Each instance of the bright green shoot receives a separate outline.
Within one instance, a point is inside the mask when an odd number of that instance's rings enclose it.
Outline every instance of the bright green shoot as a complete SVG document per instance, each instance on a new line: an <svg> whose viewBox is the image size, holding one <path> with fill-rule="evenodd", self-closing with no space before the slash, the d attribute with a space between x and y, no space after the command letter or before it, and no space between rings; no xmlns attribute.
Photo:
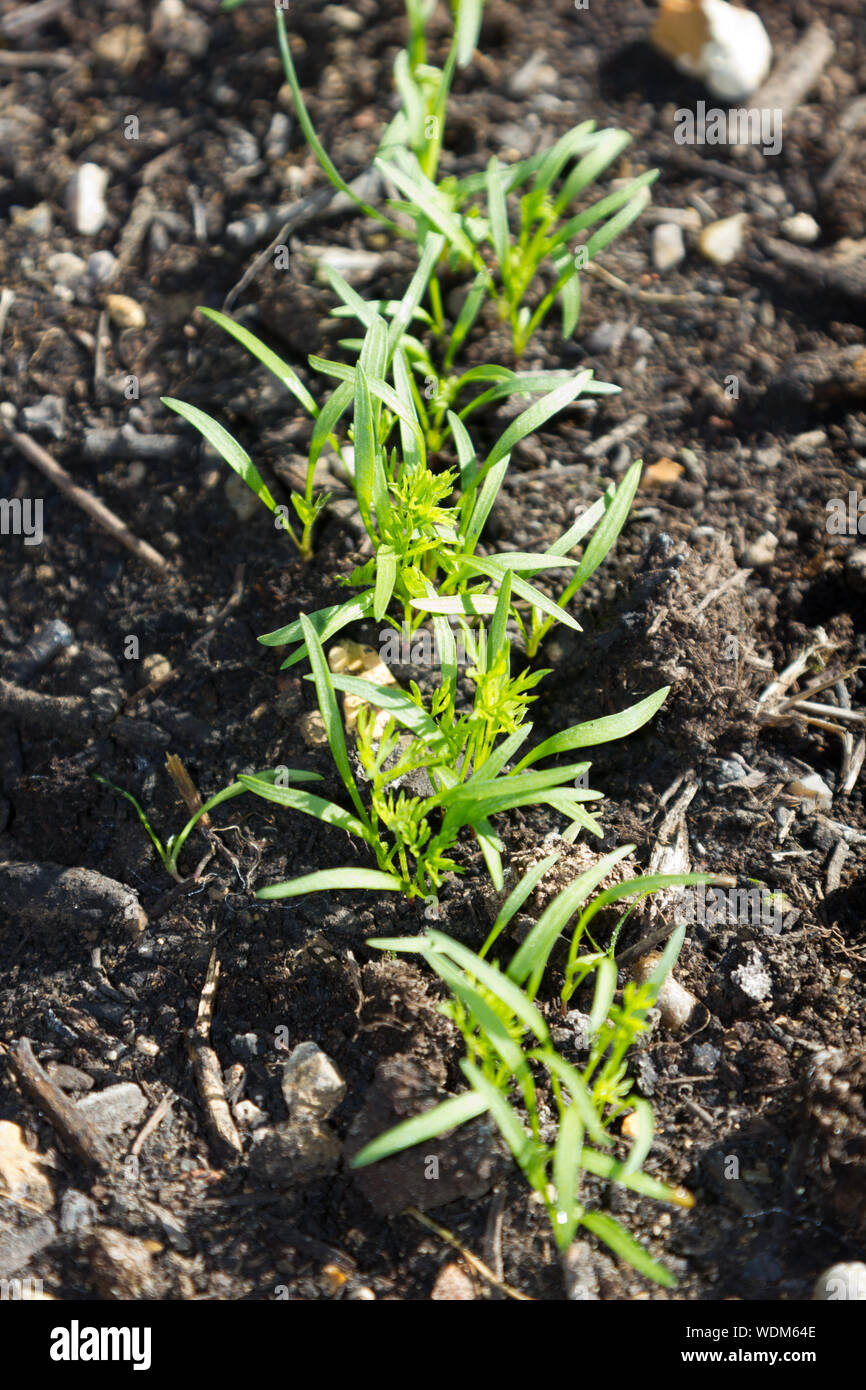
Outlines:
<svg viewBox="0 0 866 1390"><path fill-rule="evenodd" d="M178 834L171 836L164 844L152 827L146 814L138 800L130 793L99 774L93 773L93 779L102 785L107 786L132 804L165 869L177 881L183 881L184 877L179 870L179 856L189 835L204 815L229 800L244 793L248 788L239 781L231 784L209 799L192 815ZM280 768L259 773L257 777L266 781L288 784L292 781L301 782L323 780L319 774L295 769Z"/></svg>
<svg viewBox="0 0 866 1390"><path fill-rule="evenodd" d="M490 818L518 807L545 806L567 818L566 834L573 838L582 830L599 836L603 829L585 805L602 794L583 785L590 764L581 762L537 769L531 766L547 756L632 733L653 716L668 693L664 688L623 713L566 729L511 765L533 728L526 716L536 687L547 672L526 670L513 676L506 626L516 574L504 569L488 626L464 610L456 614L461 646L470 661L466 673L475 689L471 709L460 708L457 696L457 643L449 620L452 604L427 598L443 682L427 701L413 682L408 692L329 670L320 638L333 625L333 612L317 625L304 614L297 622L302 645L295 659L308 655L320 711L334 764L354 807L353 813L299 789L280 787L249 776L237 779L251 792L344 829L364 842L375 855L379 877L371 882L366 868L355 882L352 869L329 871L263 888L257 895L266 899L287 897L321 889L351 887L387 887L413 897L435 895L446 873L464 871L451 854L465 828L471 830L480 847L494 886L502 887L501 843ZM366 803L351 763L337 703L336 692L363 700L358 713L357 760L369 790ZM427 792L416 789L420 773L426 781Z"/></svg>
<svg viewBox="0 0 866 1390"><path fill-rule="evenodd" d="M404 147L396 148L389 157L378 156L377 167L403 196L391 206L414 223L418 237L430 226L445 236L452 266L465 265L474 272L498 306L500 317L510 324L515 358L519 359L555 302L560 300L563 338L573 336L580 312L579 271L640 215L649 200L649 188L659 171L648 171L573 216L567 215L576 199L622 151L631 137L614 129L598 131L590 120L566 133L550 150L507 168L492 158L484 174L433 184L415 155ZM525 301L535 279L549 262L553 280L534 309ZM526 188L519 200L515 232L512 228L507 198ZM574 247L574 239L601 223L585 241ZM563 179L563 172L573 159L578 161Z"/></svg>
<svg viewBox="0 0 866 1390"><path fill-rule="evenodd" d="M582 1226L647 1278L670 1288L676 1281L613 1217L588 1209L581 1195L582 1174L588 1173L622 1185L642 1195L683 1207L693 1205L691 1194L663 1183L642 1170L653 1140L653 1111L644 1099L633 1096L625 1057L648 1023L647 1015L679 953L685 928L677 928L649 982L624 985L621 1003L614 1003L618 972L610 949L579 953L587 922L612 900L609 891L591 899L594 888L634 846L628 845L602 858L553 899L505 971L484 956L559 856L554 854L529 871L509 896L480 955L442 933L429 929L423 937L370 940L377 949L416 952L445 983L452 997L441 1009L461 1031L467 1054L461 1065L470 1090L402 1123L367 1145L352 1161L359 1168L436 1137L481 1114L489 1112L528 1183L546 1205L558 1248L566 1250ZM581 1067L555 1051L545 1017L534 1000L553 947L586 902L573 935L569 960L572 980L595 981L589 1024L589 1056ZM656 889L707 881L707 875L655 875L626 880L617 896L637 900ZM542 1140L537 1092L539 1068L553 1096L559 1120L554 1143ZM626 1156L615 1157L612 1126L627 1108L636 1112L636 1132Z"/></svg>

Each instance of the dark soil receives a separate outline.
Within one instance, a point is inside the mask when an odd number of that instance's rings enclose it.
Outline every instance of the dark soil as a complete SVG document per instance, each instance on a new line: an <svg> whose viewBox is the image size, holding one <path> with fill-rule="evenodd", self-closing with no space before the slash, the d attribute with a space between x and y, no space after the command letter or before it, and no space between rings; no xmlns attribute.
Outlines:
<svg viewBox="0 0 866 1390"><path fill-rule="evenodd" d="M213 950L221 964L211 1041L234 1090L277 1126L287 1119L279 1084L288 1051L311 1039L329 1055L347 1085L331 1123L340 1139L355 1131L378 1066L438 1090L460 1089L459 1038L437 1009L438 984L408 957L382 959L365 938L422 931L425 907L354 894L259 904L255 888L356 856L343 834L244 797L213 813L222 846L189 891L177 895L131 806L90 776L95 772L135 794L164 838L187 818L164 764L175 753L206 797L243 772L279 764L321 771L326 795L341 796L328 760L300 734L315 693L255 637L344 596L339 581L359 561L357 531L330 511L318 526L315 559L304 565L262 510L241 521L223 468L158 400L174 394L214 412L252 452L281 502L306 428L275 382L194 309L220 305L271 234L239 247L229 226L321 186L282 88L271 6L252 0L230 15L208 0L186 5L208 23L207 57L160 50L149 36L149 6L97 0L9 46L53 61L0 68L0 284L15 293L2 338L3 397L21 412L58 397L56 425L19 413L18 424L170 561L162 579L108 536L5 442L0 446L0 496L44 499L44 540L1 537L0 676L10 679L33 631L60 618L75 641L29 683L32 691L69 697L111 691L117 716L62 730L5 716L0 724L0 858L95 870L134 889L150 919L146 932L10 911L0 923L0 1042L29 1037L40 1061L78 1069L66 1085L138 1083L150 1112L170 1092L174 1105L132 1163L127 1155L142 1121L115 1136L110 1170L88 1174L2 1067L0 1110L50 1162L56 1221L0 1193L0 1275L34 1275L57 1298L326 1299L369 1287L379 1299L425 1300L454 1251L344 1170L284 1192L244 1155L229 1161L209 1136L186 1045ZM602 1298L804 1299L824 1267L863 1255L866 1161L862 1050L866 1026L863 780L843 792L840 737L812 723L760 724L757 694L824 629L827 672L845 677L852 708L863 706L864 587L857 536L827 533L827 501L861 491L866 473L866 386L842 350L864 347L863 295L815 291L767 246L793 212L810 212L821 226L815 256L863 237L864 134L845 134L845 115L866 81L866 25L860 0L753 0L780 55L818 18L832 30L836 52L810 99L786 120L782 153L674 146L673 110L707 96L645 45L654 7L631 0L525 5L489 0L478 63L457 79L445 167L461 171L529 152L588 117L632 132L617 178L660 166L654 206L749 216L743 255L723 268L690 254L663 280L653 269L649 217L604 252L603 266L635 289L678 296L673 303L635 297L587 275L576 340L563 345L554 322L534 342L525 366L593 368L623 393L562 417L518 448L485 540L520 550L550 541L635 457L681 461L678 480L644 487L615 551L585 591L581 634L554 635L535 717L537 736L619 708L669 681L671 698L646 732L596 751L592 781L605 791L603 849L634 840L638 865L647 865L663 818L685 781L699 786L684 816L693 866L785 891L793 912L778 935L746 922L691 928L676 973L701 1003L684 1036L655 1027L634 1071L657 1116L649 1171L696 1194L687 1213L591 1184L588 1190L677 1274L678 1289L665 1293L588 1247ZM406 32L399 0L361 0L351 10L296 2L290 20L301 80L322 140L346 178L366 169L391 106L391 65ZM304 250L306 241L384 252L365 297L400 294L413 258L361 218L324 219L294 236L291 270L262 269L234 308L320 391L305 354L333 350L346 331ZM543 1211L509 1164L491 1163L487 1187L455 1159L456 1192L432 1217L533 1299L563 1299L566 1287ZM58 288L57 253L86 257L103 249L123 258L109 291L133 297L147 314L143 328L111 326L99 375L94 358L105 287ZM478 849L465 845L465 875L445 887L438 926L477 948L488 930L488 895ZM108 171L108 224L94 237L74 233L64 203L69 176L86 161ZM92 457L87 432L132 424L141 435L175 435L173 457ZM511 854L532 849L561 823L517 811L498 825ZM132 1257L106 1263L106 1227L146 1244L152 1264L137 1283ZM815 771L834 793L826 813L801 808L784 788ZM99 45L117 25L140 25L144 38L126 67ZM593 459L590 443L638 414L644 417L624 443ZM285 151L263 152L275 111L291 117ZM41 236L20 210L48 204L52 228ZM181 860L190 875L208 844L195 834ZM137 239L128 225L151 197L153 218ZM479 336L477 360L499 360L500 342ZM512 84L536 52L543 80ZM779 541L768 557L748 549L768 531ZM766 981L756 998L741 986L757 972ZM140 399L123 398L129 373L139 378ZM123 138L128 115L138 116L139 139ZM821 179L849 147L831 187Z"/></svg>

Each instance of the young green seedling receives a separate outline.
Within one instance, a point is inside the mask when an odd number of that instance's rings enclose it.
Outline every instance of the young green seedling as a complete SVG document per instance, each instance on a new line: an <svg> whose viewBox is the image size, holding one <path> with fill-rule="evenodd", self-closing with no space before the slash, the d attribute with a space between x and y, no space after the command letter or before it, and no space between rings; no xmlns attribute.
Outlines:
<svg viewBox="0 0 866 1390"><path fill-rule="evenodd" d="M617 1183L638 1193L685 1208L694 1204L689 1192L666 1185L642 1170L653 1140L653 1111L645 1099L634 1097L624 1062L628 1051L647 1026L647 1015L680 950L685 928L677 928L650 980L639 986L627 983L620 1004L614 1002L617 971L610 951L578 956L577 949L588 920L614 900L607 891L592 899L583 911L572 941L583 981L595 975L595 995L589 1020L589 1059L582 1069L556 1051L536 995L554 943L614 864L635 848L630 845L605 856L553 899L505 971L484 957L559 856L554 853L528 871L506 900L480 954L430 928L422 938L373 939L371 947L418 953L447 986L452 997L441 1009L460 1029L467 1053L460 1065L470 1089L402 1123L365 1146L354 1158L353 1167L362 1167L435 1138L480 1115L489 1113L530 1185L546 1206L558 1248L565 1251L583 1226L640 1273L668 1288L676 1281L613 1217L587 1207L580 1190L584 1172ZM617 896L638 899L657 889L708 880L706 875L655 875L626 880ZM611 1126L626 1108L637 1116L636 1134L625 1158L614 1156ZM539 1075L550 1089L557 1114L557 1135L552 1143L542 1139L538 1097Z"/></svg>

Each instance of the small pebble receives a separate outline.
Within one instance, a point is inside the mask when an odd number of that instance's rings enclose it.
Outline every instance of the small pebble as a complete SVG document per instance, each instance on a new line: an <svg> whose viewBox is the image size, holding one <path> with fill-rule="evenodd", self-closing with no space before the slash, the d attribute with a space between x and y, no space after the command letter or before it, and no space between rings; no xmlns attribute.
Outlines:
<svg viewBox="0 0 866 1390"><path fill-rule="evenodd" d="M826 444L828 436L823 429L815 429L799 434L790 441L790 450L799 457L811 457L822 445Z"/></svg>
<svg viewBox="0 0 866 1390"><path fill-rule="evenodd" d="M66 432L66 424L65 403L63 398L53 395L45 395L35 405L24 407L22 415L26 430L35 434L44 433L57 440L62 440Z"/></svg>
<svg viewBox="0 0 866 1390"><path fill-rule="evenodd" d="M48 257L45 264L48 272L55 284L70 289L76 288L86 274L86 261L72 253L64 252L57 252Z"/></svg>
<svg viewBox="0 0 866 1390"><path fill-rule="evenodd" d="M10 207L10 213L12 225L28 232L33 236L41 239L50 235L53 225L53 215L49 204L42 202L33 207L27 208L14 205Z"/></svg>
<svg viewBox="0 0 866 1390"><path fill-rule="evenodd" d="M437 1274L430 1296L431 1301L475 1301L475 1292L473 1281L470 1275L461 1263L454 1261L443 1266Z"/></svg>
<svg viewBox="0 0 866 1390"><path fill-rule="evenodd" d="M639 1119L637 1113L633 1111L625 1115L621 1121L620 1130L620 1134L625 1138L631 1140L635 1139L639 1132Z"/></svg>
<svg viewBox="0 0 866 1390"><path fill-rule="evenodd" d="M332 1061L315 1042L309 1041L295 1047L284 1065L282 1081L283 1096L288 1110L293 1115L298 1111L315 1115L322 1119L327 1118L346 1095L346 1084Z"/></svg>
<svg viewBox="0 0 866 1390"><path fill-rule="evenodd" d="M166 656L156 653L150 653L143 658L142 669L146 684L157 681L164 681L171 672L171 664Z"/></svg>
<svg viewBox="0 0 866 1390"><path fill-rule="evenodd" d="M554 88L559 82L559 75L555 67L545 61L544 52L536 51L511 78L509 88L512 95L518 97L532 96L542 91Z"/></svg>
<svg viewBox="0 0 866 1390"><path fill-rule="evenodd" d="M820 224L809 214L802 211L780 222L781 230L786 239L798 244L807 245L814 243L819 237L821 233Z"/></svg>
<svg viewBox="0 0 866 1390"><path fill-rule="evenodd" d="M27 1147L21 1126L3 1119L0 1123L0 1190L12 1203L29 1204L43 1212L49 1211L54 1203L54 1195L50 1181L43 1168L47 1161L44 1155Z"/></svg>
<svg viewBox="0 0 866 1390"><path fill-rule="evenodd" d="M98 1209L96 1202L85 1194L75 1189L68 1189L61 1200L60 1213L60 1228L62 1232L67 1233L88 1231L96 1224Z"/></svg>
<svg viewBox="0 0 866 1390"><path fill-rule="evenodd" d="M732 981L747 999L756 1002L761 1002L770 996L772 989L772 980L766 968L764 959L754 947L748 954L743 963L735 967L731 974Z"/></svg>
<svg viewBox="0 0 866 1390"><path fill-rule="evenodd" d="M774 560L778 544L778 538L770 531L764 533L755 541L746 547L742 553L740 558L742 565L748 568L765 568L771 566Z"/></svg>
<svg viewBox="0 0 866 1390"><path fill-rule="evenodd" d="M681 1031L689 1021L698 1002L695 996L678 982L669 972L663 983L656 1000L656 1006L659 1010L663 1027L673 1032ZM649 979L662 957L656 953L651 953L635 962L633 974L636 982L643 983Z"/></svg>
<svg viewBox="0 0 866 1390"><path fill-rule="evenodd" d="M623 319L614 321L606 321L600 324L588 335L583 344L587 352L591 354L601 354L619 349L629 329L629 322Z"/></svg>
<svg viewBox="0 0 866 1390"><path fill-rule="evenodd" d="M165 52L175 50L195 59L201 59L207 51L210 41L210 25L203 17L190 11L181 0L160 0L153 13L150 35L155 46Z"/></svg>
<svg viewBox="0 0 866 1390"><path fill-rule="evenodd" d="M338 274L351 285L363 283L371 279L379 270L382 264L383 258L379 253L343 247L330 247L305 245L304 252L315 262L317 282L324 284L329 283L325 268L329 267Z"/></svg>
<svg viewBox="0 0 866 1390"><path fill-rule="evenodd" d="M88 258L86 264L86 277L89 284L95 288L108 284L113 277L118 263L116 257L110 250L104 249L92 253Z"/></svg>
<svg viewBox="0 0 866 1390"><path fill-rule="evenodd" d="M264 146L265 155L269 161L276 161L280 159L287 153L292 129L292 122L288 115L283 112L275 112L271 120L269 128L265 137Z"/></svg>
<svg viewBox="0 0 866 1390"><path fill-rule="evenodd" d="M141 329L147 324L146 315L142 306L135 300L126 295L116 294L108 294L105 303L109 317L116 326L122 329Z"/></svg>
<svg viewBox="0 0 866 1390"><path fill-rule="evenodd" d="M121 23L99 34L92 42L92 51L100 60L125 73L132 72L147 54L147 41L144 31L138 25Z"/></svg>
<svg viewBox="0 0 866 1390"><path fill-rule="evenodd" d="M742 249L744 240L744 230L748 215L739 213L732 216L708 224L701 232L698 241L699 249L704 258L716 265L727 265L735 259Z"/></svg>
<svg viewBox="0 0 866 1390"><path fill-rule="evenodd" d="M262 504L252 490L233 470L226 478L224 484L224 491L228 502L240 522L246 523L259 514Z"/></svg>
<svg viewBox="0 0 866 1390"><path fill-rule="evenodd" d="M93 163L85 163L76 170L67 188L67 201L74 228L82 235L96 235L103 227L107 219L107 209L105 197L109 176L101 167Z"/></svg>
<svg viewBox="0 0 866 1390"><path fill-rule="evenodd" d="M137 1124L142 1120L147 1109L147 1102L141 1090L134 1082L114 1084L98 1092L93 1092L83 1097L77 1104L77 1108L87 1120L104 1134L111 1135L118 1133L126 1126Z"/></svg>
<svg viewBox="0 0 866 1390"><path fill-rule="evenodd" d="M327 20L346 32L353 33L359 32L364 27L364 16L348 6L336 4L327 4L323 11L323 18Z"/></svg>
<svg viewBox="0 0 866 1390"><path fill-rule="evenodd" d="M96 1290L103 1299L134 1302L154 1298L155 1282L152 1255L160 1247L151 1241L146 1242L116 1229L102 1227L93 1233L88 1246L92 1276Z"/></svg>
<svg viewBox="0 0 866 1390"><path fill-rule="evenodd" d="M233 1105L233 1115L239 1125L252 1130L260 1128L269 1123L269 1115L253 1102L249 1100L242 1100Z"/></svg>
<svg viewBox="0 0 866 1390"><path fill-rule="evenodd" d="M661 223L654 228L652 240L652 252L655 268L660 273L664 273L679 264L685 257L686 253L682 230L678 225L671 223Z"/></svg>
<svg viewBox="0 0 866 1390"><path fill-rule="evenodd" d="M259 1040L257 1034L253 1032L235 1034L232 1038L230 1044L232 1053L243 1061L248 1062L253 1060L259 1053Z"/></svg>
<svg viewBox="0 0 866 1390"><path fill-rule="evenodd" d="M816 772L789 782L785 789L788 794L799 797L803 805L809 809L824 811L830 810L832 803L832 790L820 775Z"/></svg>

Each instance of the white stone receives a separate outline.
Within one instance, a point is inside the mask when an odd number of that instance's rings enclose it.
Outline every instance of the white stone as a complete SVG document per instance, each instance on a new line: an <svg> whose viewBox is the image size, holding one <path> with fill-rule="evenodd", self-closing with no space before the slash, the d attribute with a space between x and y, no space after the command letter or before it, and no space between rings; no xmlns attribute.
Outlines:
<svg viewBox="0 0 866 1390"><path fill-rule="evenodd" d="M654 228L652 242L652 253L655 267L661 274L671 269L684 259L686 252L681 228L673 223L661 223Z"/></svg>
<svg viewBox="0 0 866 1390"><path fill-rule="evenodd" d="M800 798L803 803L817 810L829 810L832 804L832 790L819 774L814 773L797 779L787 785L786 790L789 794Z"/></svg>
<svg viewBox="0 0 866 1390"><path fill-rule="evenodd" d="M188 10L181 0L161 0L154 11L151 26L151 38L156 46L166 52L174 50L181 52L192 58L202 58L207 51L210 41L210 26L203 17Z"/></svg>
<svg viewBox="0 0 866 1390"><path fill-rule="evenodd" d="M748 568L765 568L770 566L774 560L778 544L778 538L770 531L764 533L744 549L741 556L741 563Z"/></svg>
<svg viewBox="0 0 866 1390"><path fill-rule="evenodd" d="M697 998L669 973L665 978L660 988L656 1001L656 1006L660 1011L662 1025L671 1032L681 1031L688 1023L698 1002ZM648 980L662 959L658 953L651 953L635 962L633 974L636 982L642 984Z"/></svg>
<svg viewBox="0 0 866 1390"><path fill-rule="evenodd" d="M76 231L83 235L96 235L105 224L107 217L105 194L108 182L108 174L99 166L92 163L85 163L76 170L68 184L67 195L69 211Z"/></svg>
<svg viewBox="0 0 866 1390"><path fill-rule="evenodd" d="M720 0L663 0L651 35L652 41L680 70L691 76L702 79L711 93L726 100L740 100L755 91L769 72L772 60L772 45L761 20L755 13Z"/></svg>
<svg viewBox="0 0 866 1390"><path fill-rule="evenodd" d="M73 289L78 285L85 275L87 266L84 260L70 252L56 252L49 256L45 262L46 268L54 283L69 289Z"/></svg>
<svg viewBox="0 0 866 1390"><path fill-rule="evenodd" d="M733 261L742 249L747 215L742 212L708 224L701 232L698 243L701 254L708 260L717 265L725 265Z"/></svg>
<svg viewBox="0 0 866 1390"><path fill-rule="evenodd" d="M789 240L796 243L806 245L814 243L820 235L821 229L817 221L809 213L799 212L781 222L781 229L785 237Z"/></svg>

